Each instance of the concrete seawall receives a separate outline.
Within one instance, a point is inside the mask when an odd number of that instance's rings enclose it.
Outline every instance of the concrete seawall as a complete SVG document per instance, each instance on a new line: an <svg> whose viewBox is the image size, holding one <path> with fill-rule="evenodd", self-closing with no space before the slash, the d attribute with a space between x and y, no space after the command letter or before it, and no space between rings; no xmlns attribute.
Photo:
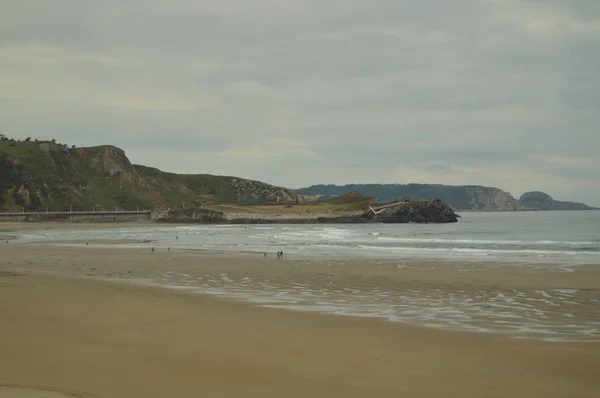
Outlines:
<svg viewBox="0 0 600 398"><path fill-rule="evenodd" d="M234 223L238 221L242 223L250 223L254 222L261 223L316 223L323 220L325 222L359 217L365 212L361 211L353 211L351 212L321 213L245 213L229 212L224 214L225 221Z"/></svg>
<svg viewBox="0 0 600 398"><path fill-rule="evenodd" d="M191 209L187 211L168 211L153 213L151 218L157 222L166 223L216 224L281 224L288 223L307 224L312 223L316 224L321 223L352 223L369 222L362 210L356 211L340 212L300 213L283 212L279 213L245 212L225 212L208 209Z"/></svg>

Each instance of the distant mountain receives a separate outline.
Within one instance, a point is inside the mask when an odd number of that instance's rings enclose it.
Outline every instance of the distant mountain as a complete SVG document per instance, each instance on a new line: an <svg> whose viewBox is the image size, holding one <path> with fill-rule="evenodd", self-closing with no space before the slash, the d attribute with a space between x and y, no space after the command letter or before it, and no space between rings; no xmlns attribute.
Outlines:
<svg viewBox="0 0 600 398"><path fill-rule="evenodd" d="M117 207L125 209L148 209L155 206L172 208L214 202L222 202L246 204L281 203L295 203L296 195L292 190L241 178L203 174L185 175L164 172L154 168L131 164L123 150L110 145L84 148L69 147L54 142L29 140L23 141L12 140L0 135L0 211L21 210L44 210L48 207L53 210L89 210L93 208L113 209Z"/></svg>
<svg viewBox="0 0 600 398"><path fill-rule="evenodd" d="M294 190L298 195L315 196L322 200L326 200L337 196L356 191L365 196L372 196L383 202L405 197L413 197L427 199L440 199L457 210L484 210L505 211L528 210L584 210L595 209L582 203L557 201L547 194L540 192L529 192L522 195L520 199L515 199L511 194L498 188L473 185L463 186L457 186L433 184L422 184L413 183L409 184L351 184L342 186L334 185L316 185Z"/></svg>

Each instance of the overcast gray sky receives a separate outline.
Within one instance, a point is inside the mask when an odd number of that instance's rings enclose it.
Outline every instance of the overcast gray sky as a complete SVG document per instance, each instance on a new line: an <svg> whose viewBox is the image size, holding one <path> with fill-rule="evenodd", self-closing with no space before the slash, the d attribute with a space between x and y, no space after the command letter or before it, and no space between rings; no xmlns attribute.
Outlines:
<svg viewBox="0 0 600 398"><path fill-rule="evenodd" d="M544 190L559 199L584 201L600 206L600 0L217 0L0 0L0 131L17 138L30 136L83 146L109 143L124 148L132 161L173 172L225 174L257 179L294 188L319 183L411 183L480 184L500 187L518 196L526 190Z"/></svg>

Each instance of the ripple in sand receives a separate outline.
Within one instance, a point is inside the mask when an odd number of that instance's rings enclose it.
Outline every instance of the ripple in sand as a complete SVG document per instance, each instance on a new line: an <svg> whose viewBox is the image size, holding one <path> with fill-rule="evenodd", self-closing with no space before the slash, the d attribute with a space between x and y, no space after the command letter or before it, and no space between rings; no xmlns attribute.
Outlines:
<svg viewBox="0 0 600 398"><path fill-rule="evenodd" d="M367 286L363 289L356 288L355 281L347 284L343 279L320 276L307 282L300 280L290 283L271 277L263 279L227 273L207 274L203 277L169 272L156 277L153 283L178 289L220 296L253 303L261 306L330 313L338 315L382 318L395 322L414 322L422 325L455 330L506 333L512 336L545 339L551 337L553 341L588 341L600 338L599 325L588 321L600 318L600 310L592 293L571 289L536 290L466 289L453 290L436 286L432 289L420 289L401 287L392 288L385 280L368 282L375 285ZM568 318L569 325L563 325Z"/></svg>

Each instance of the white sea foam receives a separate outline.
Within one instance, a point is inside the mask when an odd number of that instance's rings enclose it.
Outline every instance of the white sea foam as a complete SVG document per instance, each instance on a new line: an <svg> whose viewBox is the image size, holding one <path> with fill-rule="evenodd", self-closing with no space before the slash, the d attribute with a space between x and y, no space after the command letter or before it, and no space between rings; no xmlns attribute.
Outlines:
<svg viewBox="0 0 600 398"><path fill-rule="evenodd" d="M555 291L562 295L569 296L571 296L577 293L579 291L575 289L556 289Z"/></svg>

